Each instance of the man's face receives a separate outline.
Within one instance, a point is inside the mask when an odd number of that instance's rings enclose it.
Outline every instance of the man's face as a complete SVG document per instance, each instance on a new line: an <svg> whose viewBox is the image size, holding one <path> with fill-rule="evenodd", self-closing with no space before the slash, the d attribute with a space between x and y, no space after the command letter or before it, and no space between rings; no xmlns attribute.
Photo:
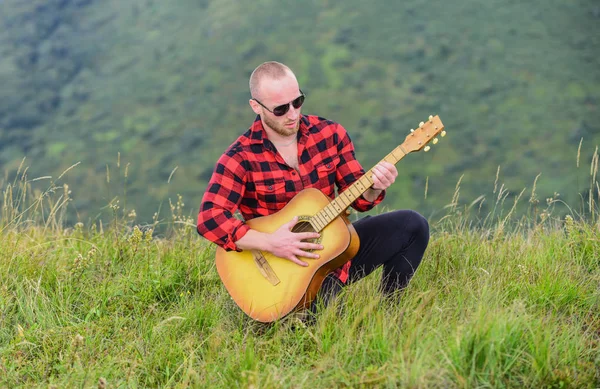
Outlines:
<svg viewBox="0 0 600 389"><path fill-rule="evenodd" d="M271 130L279 135L287 137L295 134L298 130L301 111L301 107L296 109L289 103L299 97L301 93L296 78L291 74L279 79L264 78L260 83L258 96L254 97L272 111L276 107L282 105L289 104L289 109L283 116L276 116L263 107L255 101L251 99L250 103L255 113L260 114L267 131Z"/></svg>

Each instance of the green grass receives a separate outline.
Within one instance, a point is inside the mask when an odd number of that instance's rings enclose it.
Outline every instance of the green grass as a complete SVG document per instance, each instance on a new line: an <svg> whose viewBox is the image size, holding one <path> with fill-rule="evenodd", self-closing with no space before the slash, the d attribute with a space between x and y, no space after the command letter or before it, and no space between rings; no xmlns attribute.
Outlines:
<svg viewBox="0 0 600 389"><path fill-rule="evenodd" d="M272 325L262 325L247 318L230 299L220 281L213 262L214 247L198 237L191 222L180 214L182 199L171 205L172 217L139 227L116 200L111 203L114 219L103 224L66 226L60 221L68 202L68 189L55 180L46 192L31 195L26 190L29 184L23 172L22 179L3 188L4 200L0 222L0 387L224 387L263 388L400 387L470 387L592 388L600 386L600 224L598 218L576 214L564 220L552 216L553 199L547 199L548 207L518 221L505 211L477 221L477 202L469 206L450 205L440 221L432 220L432 239L420 268L399 302L383 301L377 292L379 271L349 288L321 313L314 326L305 327L293 316ZM536 204L534 190L529 203Z"/></svg>

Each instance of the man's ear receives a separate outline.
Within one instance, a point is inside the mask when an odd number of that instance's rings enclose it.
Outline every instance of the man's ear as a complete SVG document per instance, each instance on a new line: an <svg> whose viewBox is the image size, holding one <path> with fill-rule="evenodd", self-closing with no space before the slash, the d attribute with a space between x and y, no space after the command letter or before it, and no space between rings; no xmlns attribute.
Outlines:
<svg viewBox="0 0 600 389"><path fill-rule="evenodd" d="M262 108L255 100L251 99L249 100L249 104L254 112L258 115L260 115L262 111L261 108Z"/></svg>

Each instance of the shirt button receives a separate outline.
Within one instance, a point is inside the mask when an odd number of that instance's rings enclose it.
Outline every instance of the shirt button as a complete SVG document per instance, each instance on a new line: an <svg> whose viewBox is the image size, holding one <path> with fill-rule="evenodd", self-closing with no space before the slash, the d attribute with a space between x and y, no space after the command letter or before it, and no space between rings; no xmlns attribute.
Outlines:
<svg viewBox="0 0 600 389"><path fill-rule="evenodd" d="M269 185L268 188L270 190L274 189L273 188L272 185Z"/></svg>
<svg viewBox="0 0 600 389"><path fill-rule="evenodd" d="M291 174L294 176L296 175L296 172L294 171L293 170Z"/></svg>
<svg viewBox="0 0 600 389"><path fill-rule="evenodd" d="M331 166L331 163L330 163L326 164L327 169L328 168L331 168L332 164Z"/></svg>

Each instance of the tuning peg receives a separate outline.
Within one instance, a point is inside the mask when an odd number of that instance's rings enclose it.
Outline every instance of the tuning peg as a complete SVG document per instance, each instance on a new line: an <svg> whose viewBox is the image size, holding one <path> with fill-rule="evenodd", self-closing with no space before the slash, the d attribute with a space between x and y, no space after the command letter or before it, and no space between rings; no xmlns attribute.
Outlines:
<svg viewBox="0 0 600 389"><path fill-rule="evenodd" d="M412 136L413 135L414 137L414 131L416 130L412 129L410 131Z"/></svg>
<svg viewBox="0 0 600 389"><path fill-rule="evenodd" d="M434 122L433 121L432 118L433 120L433 116L431 115L429 115L429 119L428 117L430 123Z"/></svg>
<svg viewBox="0 0 600 389"><path fill-rule="evenodd" d="M420 122L419 127L420 128L422 128L424 124L424 122Z"/></svg>
<svg viewBox="0 0 600 389"><path fill-rule="evenodd" d="M433 139L433 144L437 144L438 142L438 138L437 137Z"/></svg>
<svg viewBox="0 0 600 389"><path fill-rule="evenodd" d="M430 146L426 146L424 149L425 152L428 152L430 150Z"/></svg>
<svg viewBox="0 0 600 389"><path fill-rule="evenodd" d="M446 131L442 131L441 134L442 137L445 137L446 133Z"/></svg>

